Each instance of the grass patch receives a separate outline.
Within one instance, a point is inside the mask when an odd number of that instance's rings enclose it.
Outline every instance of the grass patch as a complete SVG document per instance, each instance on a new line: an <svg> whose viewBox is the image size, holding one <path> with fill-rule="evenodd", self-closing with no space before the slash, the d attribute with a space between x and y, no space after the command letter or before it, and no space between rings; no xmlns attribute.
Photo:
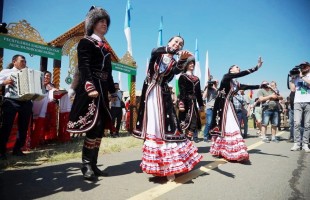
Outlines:
<svg viewBox="0 0 310 200"><path fill-rule="evenodd" d="M72 138L71 142L63 143L53 143L47 144L35 149L32 149L28 152L24 152L28 155L24 157L20 157L12 156L9 151L8 156L8 160L0 160L0 169L10 169L23 168L31 166L36 166L40 165L44 163L53 163L62 162L67 160L81 158L81 152L84 140L84 136ZM119 152L126 149L131 148L140 147L143 145L143 141L135 138L126 134L122 134L122 137L117 138L103 137L100 149L100 153L108 153Z"/></svg>

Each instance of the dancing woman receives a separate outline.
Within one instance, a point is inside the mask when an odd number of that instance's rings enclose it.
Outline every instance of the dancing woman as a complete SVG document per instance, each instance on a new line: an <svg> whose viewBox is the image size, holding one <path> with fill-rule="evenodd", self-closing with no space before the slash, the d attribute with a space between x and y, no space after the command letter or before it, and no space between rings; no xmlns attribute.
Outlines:
<svg viewBox="0 0 310 200"><path fill-rule="evenodd" d="M143 86L136 127L133 133L134 136L145 140L143 147L143 152L142 161L140 165L143 171L154 176L167 176L168 180L174 180L176 174L190 171L201 159L203 157L197 153L197 148L188 140L180 128L179 122L176 116L168 84L173 78L175 74L179 74L184 68L184 64L187 58L193 54L181 50L184 44L184 40L179 36L175 36L170 39L167 46L160 47L153 49L145 81ZM177 62L173 56L178 54L180 59Z"/></svg>
<svg viewBox="0 0 310 200"><path fill-rule="evenodd" d="M252 73L256 71L261 67L263 62L259 56L258 62L256 66L250 69L241 72L239 66L233 64L229 69L228 73L223 76L220 86L218 94L215 101L210 133L213 135L211 148L210 149L210 154L217 156L221 156L230 161L239 161L248 160L249 156L245 142L241 135L241 133L234 107L232 103L232 98L238 90L257 89L259 88L259 85L247 85L241 84L235 79L237 78L245 76Z"/></svg>
<svg viewBox="0 0 310 200"><path fill-rule="evenodd" d="M201 123L199 114L197 106L197 101L199 106L199 110L203 109L203 102L201 92L200 81L198 77L193 74L195 66L195 58L191 55L187 60L185 68L178 81L180 93L179 110L179 119L181 124L181 128L185 131L187 138L191 139L195 131L196 131L201 129ZM198 138L194 138L197 143Z"/></svg>

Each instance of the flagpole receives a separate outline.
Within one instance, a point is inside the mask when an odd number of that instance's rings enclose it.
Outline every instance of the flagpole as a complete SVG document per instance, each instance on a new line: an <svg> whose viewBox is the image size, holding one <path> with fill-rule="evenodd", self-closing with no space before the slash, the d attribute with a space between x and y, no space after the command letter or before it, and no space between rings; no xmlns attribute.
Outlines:
<svg viewBox="0 0 310 200"><path fill-rule="evenodd" d="M163 46L163 40L162 36L163 30L163 16L161 16L160 24L158 32L158 38L157 45L158 47Z"/></svg>
<svg viewBox="0 0 310 200"><path fill-rule="evenodd" d="M124 31L127 42L127 50L130 54L132 57L133 53L132 50L131 33L130 26L131 18L130 11L132 8L131 3L130 5L130 0L128 0L126 6L125 14ZM128 74L128 91L131 92L131 76L132 75Z"/></svg>
<svg viewBox="0 0 310 200"><path fill-rule="evenodd" d="M205 71L205 86L207 86L210 76L209 64L208 57L208 51L206 52L206 56Z"/></svg>

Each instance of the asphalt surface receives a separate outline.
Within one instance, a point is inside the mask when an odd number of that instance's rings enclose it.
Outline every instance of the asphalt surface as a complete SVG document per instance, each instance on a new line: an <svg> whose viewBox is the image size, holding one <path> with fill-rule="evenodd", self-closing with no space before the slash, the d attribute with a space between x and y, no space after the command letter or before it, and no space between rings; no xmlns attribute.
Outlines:
<svg viewBox="0 0 310 200"><path fill-rule="evenodd" d="M80 199L95 200L99 199L110 200L136 199L140 200L153 199L163 199L194 200L205 199L254 200L259 199L282 200L286 199L295 200L310 200L310 154L303 151L289 151L293 144L287 141L289 132L279 132L280 143L263 143L256 135L252 128L249 136L246 140L250 155L250 162L242 164L230 162L214 157L209 154L210 143L201 141L195 144L204 158L192 171L186 174L178 175L174 182L169 182L163 177L156 177L143 173L139 167L142 153L140 148L129 149L121 152L101 155L98 161L99 167L109 173L109 177L100 177L93 182L84 180L80 170L81 164L79 159L53 164L45 164L35 167L29 167L24 169L0 171L0 200L23 200L36 199L59 200Z"/></svg>

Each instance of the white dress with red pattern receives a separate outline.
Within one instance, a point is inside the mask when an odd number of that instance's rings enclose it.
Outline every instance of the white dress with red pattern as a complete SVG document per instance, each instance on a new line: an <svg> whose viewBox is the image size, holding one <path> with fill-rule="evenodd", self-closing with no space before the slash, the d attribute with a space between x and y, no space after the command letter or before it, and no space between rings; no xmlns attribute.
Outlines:
<svg viewBox="0 0 310 200"><path fill-rule="evenodd" d="M223 76L214 105L210 133L211 135L215 135L212 138L212 144L210 150L210 154L217 156L221 156L230 161L240 161L249 160L249 155L247 151L247 147L243 138L241 135L241 132L233 104L231 100L234 94L238 92L238 90L257 89L259 88L259 85L250 85L240 84L236 79L250 74L258 70L257 65L256 67L236 73L228 73Z"/></svg>
<svg viewBox="0 0 310 200"><path fill-rule="evenodd" d="M161 104L162 99L160 93L161 88L159 85L155 85L146 100L147 124L145 128L146 134L145 141L143 147L143 152L142 161L140 165L143 171L149 174L152 174L156 176L168 176L180 173L184 173L190 171L203 157L197 152L198 150L191 141L187 140L178 142L164 141L162 138L162 128L164 121L164 115Z"/></svg>
<svg viewBox="0 0 310 200"><path fill-rule="evenodd" d="M231 102L227 102L226 115L226 122L224 123L225 129L224 136L221 136L213 137L211 146L210 151L211 154L217 156L221 156L228 160L233 161L249 160L249 155L247 151L247 147L243 138L241 135L241 132L239 127L238 120L236 114L235 114L232 106L233 106ZM229 123L225 123L228 122L229 120Z"/></svg>

